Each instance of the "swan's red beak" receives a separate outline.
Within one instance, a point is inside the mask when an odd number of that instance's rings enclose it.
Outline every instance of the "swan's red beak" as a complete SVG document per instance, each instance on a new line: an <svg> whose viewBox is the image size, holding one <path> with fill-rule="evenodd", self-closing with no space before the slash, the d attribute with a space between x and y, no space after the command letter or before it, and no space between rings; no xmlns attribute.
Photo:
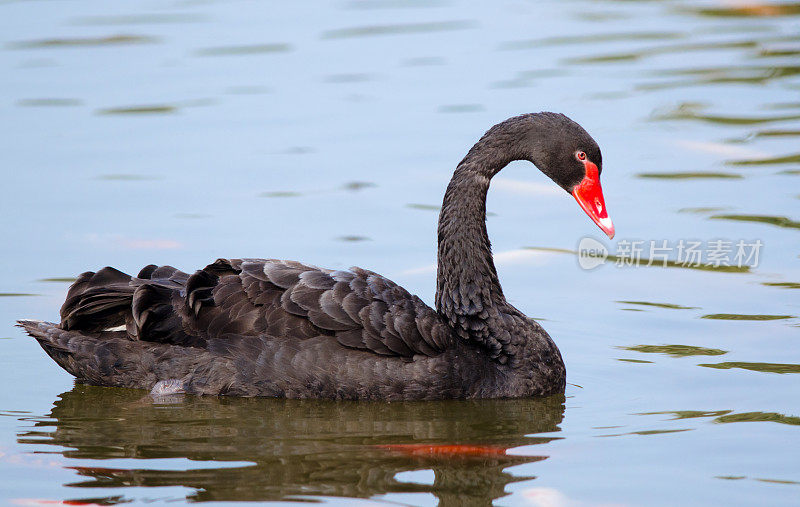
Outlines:
<svg viewBox="0 0 800 507"><path fill-rule="evenodd" d="M614 226L611 220L608 216L605 204L597 166L588 160L584 162L586 170L584 179L573 189L572 194L575 198L580 206L586 213L610 239L613 239L615 232Z"/></svg>

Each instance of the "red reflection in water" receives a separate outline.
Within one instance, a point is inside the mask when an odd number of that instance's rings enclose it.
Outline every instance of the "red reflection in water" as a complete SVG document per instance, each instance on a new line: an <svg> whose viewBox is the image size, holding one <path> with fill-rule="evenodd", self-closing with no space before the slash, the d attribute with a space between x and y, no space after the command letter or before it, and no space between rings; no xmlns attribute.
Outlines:
<svg viewBox="0 0 800 507"><path fill-rule="evenodd" d="M506 456L506 447L478 445L441 444L389 444L385 445L378 445L375 447L416 457L495 457Z"/></svg>

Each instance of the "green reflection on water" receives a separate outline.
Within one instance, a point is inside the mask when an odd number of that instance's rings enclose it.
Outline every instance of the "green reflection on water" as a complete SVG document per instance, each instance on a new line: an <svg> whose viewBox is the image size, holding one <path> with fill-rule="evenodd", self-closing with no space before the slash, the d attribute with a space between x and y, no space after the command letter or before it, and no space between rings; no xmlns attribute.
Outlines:
<svg viewBox="0 0 800 507"><path fill-rule="evenodd" d="M189 501L257 501L286 499L293 495L320 495L364 498L394 492L429 492L446 505L486 504L506 495L505 485L530 478L515 476L505 471L510 466L542 460L547 457L497 454L451 456L402 452L404 444L488 446L495 450L549 442L555 438L540 434L558 431L564 413L563 395L544 399L460 401L421 403L372 403L202 397L177 397L156 402L143 391L77 385L74 389L61 395L48 416L34 419L35 425L18 433L18 443L52 446L67 459L91 459L128 458L125 468L72 466L81 480L68 483L71 488L112 488L179 486L190 488ZM147 466L147 459L179 458L220 463L218 468L158 470ZM399 482L394 478L399 472L431 468L436 478L432 485ZM392 444L393 450L379 447Z"/></svg>
<svg viewBox="0 0 800 507"><path fill-rule="evenodd" d="M273 198L277 198L298 197L303 195L299 192L289 191L272 191L270 192L263 192L257 195L260 197Z"/></svg>
<svg viewBox="0 0 800 507"><path fill-rule="evenodd" d="M687 419L694 418L717 417L731 413L731 410L707 411L684 410L682 411L670 411L648 412L637 414L635 415L653 415L668 414L676 416L672 419Z"/></svg>
<svg viewBox="0 0 800 507"><path fill-rule="evenodd" d="M800 119L800 115L775 115L753 116L730 116L706 114L700 113L705 108L705 104L692 102L685 102L680 104L675 108L668 111L652 115L655 120L695 120L714 124L725 125L751 125L796 120Z"/></svg>
<svg viewBox="0 0 800 507"><path fill-rule="evenodd" d="M436 211L436 212L440 211L441 207L437 205L424 204L418 203L410 203L405 206L407 208L421 210L432 211Z"/></svg>
<svg viewBox="0 0 800 507"><path fill-rule="evenodd" d="M691 51L704 51L722 49L733 49L752 48L757 46L757 41L734 41L730 42L713 42L686 44L664 45L646 48L635 51L613 53L584 57L570 58L564 61L571 64L585 64L627 61L635 61L646 57L674 53L685 53ZM675 71L675 73L679 73L683 71Z"/></svg>
<svg viewBox="0 0 800 507"><path fill-rule="evenodd" d="M728 208L718 207L688 207L686 208L682 208L677 211L680 213L695 213L702 214L725 210Z"/></svg>
<svg viewBox="0 0 800 507"><path fill-rule="evenodd" d="M682 357L702 355L708 355L713 356L726 354L728 351L718 349L708 348L686 345L638 345L634 346L617 347L621 349L645 353L657 353L666 354L675 357Z"/></svg>
<svg viewBox="0 0 800 507"><path fill-rule="evenodd" d="M724 363L704 364L699 364L699 366L718 369L743 369L760 372L785 374L786 373L800 373L800 364L761 363L755 362L722 362Z"/></svg>
<svg viewBox="0 0 800 507"><path fill-rule="evenodd" d="M764 106L765 108L770 109L796 109L800 108L800 102L774 102L776 103L771 103ZM800 53L800 49L798 49L798 53Z"/></svg>
<svg viewBox="0 0 800 507"><path fill-rule="evenodd" d="M445 21L443 22L413 23L389 25L375 25L358 27L327 31L322 34L322 39L334 39L385 35L391 35L436 32L458 30L473 28L478 25L472 21Z"/></svg>
<svg viewBox="0 0 800 507"><path fill-rule="evenodd" d="M615 301L618 303L635 305L648 306L669 309L696 309L699 307L691 307L668 303L659 303L643 301Z"/></svg>
<svg viewBox="0 0 800 507"><path fill-rule="evenodd" d="M358 242L369 241L372 239L366 236L354 235L345 235L334 238L339 241L346 242Z"/></svg>
<svg viewBox="0 0 800 507"><path fill-rule="evenodd" d="M638 173L636 177L643 178L666 179L742 179L741 175L732 173L716 172L662 172L660 173Z"/></svg>
<svg viewBox="0 0 800 507"><path fill-rule="evenodd" d="M690 427L684 429L662 430L646 430L627 433L629 434L642 435L653 435L658 434L675 433L680 432L691 431Z"/></svg>
<svg viewBox="0 0 800 507"><path fill-rule="evenodd" d="M800 417L790 416L778 413L752 412L748 412L746 413L740 413L725 415L716 418L713 422L720 423L747 422L774 422L782 424L795 425L800 425Z"/></svg>
<svg viewBox="0 0 800 507"><path fill-rule="evenodd" d="M344 184L341 188L345 190L353 192L357 192L369 188L374 188L378 186L376 183L367 181L351 181Z"/></svg>
<svg viewBox="0 0 800 507"><path fill-rule="evenodd" d="M755 133L754 135L757 137L800 137L800 130L786 129L767 129Z"/></svg>
<svg viewBox="0 0 800 507"><path fill-rule="evenodd" d="M759 56L765 58L779 57L794 56L800 54L800 49L763 49L759 51Z"/></svg>
<svg viewBox="0 0 800 507"><path fill-rule="evenodd" d="M647 90L654 90L675 88L689 86L716 84L761 84L776 80L794 76L800 73L800 66L792 65L773 65L767 66L755 65L747 66L740 65L729 67L711 67L665 70L654 73L655 76L672 77L681 77L686 79L671 81L640 84L637 88ZM706 119L718 123L761 123L748 118L730 118L716 117Z"/></svg>
<svg viewBox="0 0 800 507"><path fill-rule="evenodd" d="M698 15L710 17L769 17L792 16L800 15L800 3L745 2L739 3L731 3L731 5L725 5L718 7L701 7L693 8L681 7L680 10L690 12Z"/></svg>
<svg viewBox="0 0 800 507"><path fill-rule="evenodd" d="M107 115L119 115L142 114L168 114L177 112L178 108L176 106L163 104L164 105L144 105L138 106L120 107L101 109L97 111L98 114Z"/></svg>
<svg viewBox="0 0 800 507"><path fill-rule="evenodd" d="M25 107L63 107L78 106L82 104L82 101L78 99L66 98L39 98L37 99L22 99L17 101L17 105Z"/></svg>
<svg viewBox="0 0 800 507"><path fill-rule="evenodd" d="M672 420L685 419L714 417L713 423L755 422L773 422L792 425L800 425L800 417L790 416L778 413L768 412L758 412L732 413L732 410L705 411L682 410L684 411L664 411L640 413L635 415L654 415L667 414L676 416Z"/></svg>
<svg viewBox="0 0 800 507"><path fill-rule="evenodd" d="M800 283L792 282L763 282L762 285L767 286L783 288L788 289L800 289Z"/></svg>
<svg viewBox="0 0 800 507"><path fill-rule="evenodd" d="M678 32L668 32L646 31L644 32L626 32L568 36L551 37L540 39L512 41L504 43L498 48L502 50L519 50L537 48L544 46L578 45L587 44L595 45L600 43L609 42L633 41L673 40L685 37L685 34Z"/></svg>
<svg viewBox="0 0 800 507"><path fill-rule="evenodd" d="M800 484L800 481L785 480L777 479L761 478L757 478L754 480L761 482L767 483L782 484L788 484L795 485Z"/></svg>
<svg viewBox="0 0 800 507"><path fill-rule="evenodd" d="M361 10L384 9L412 9L442 7L448 4L443 0L351 0L344 5L344 8Z"/></svg>
<svg viewBox="0 0 800 507"><path fill-rule="evenodd" d="M684 432L693 430L690 428L682 428L680 429L668 429L646 430L623 433L602 435L596 435L599 437L614 437L632 435L636 435L643 436L664 434Z"/></svg>
<svg viewBox="0 0 800 507"><path fill-rule="evenodd" d="M700 318L715 320L734 320L757 321L762 321L781 320L793 318L795 317L791 315L777 315L755 314L736 314L721 313L717 314L712 314L704 315Z"/></svg>
<svg viewBox="0 0 800 507"><path fill-rule="evenodd" d="M732 214L727 214L723 215L714 215L709 218L711 219L726 220L752 222L759 223L763 223L780 227L787 228L800 229L800 221L796 221L784 216L756 215Z"/></svg>
<svg viewBox="0 0 800 507"><path fill-rule="evenodd" d="M760 165L768 165L800 163L800 154L794 154L783 156L758 159L736 160L727 162L727 164L739 166Z"/></svg>
<svg viewBox="0 0 800 507"><path fill-rule="evenodd" d="M243 45L239 46L233 46L213 47L197 50L194 54L198 56L226 56L247 55L271 53L283 53L291 51L291 45L283 43L273 43L271 44Z"/></svg>
<svg viewBox="0 0 800 507"><path fill-rule="evenodd" d="M103 37L67 38L56 38L27 41L10 44L11 48L27 49L28 48L45 48L98 46L121 45L151 43L158 42L158 39L153 37L133 35L115 35Z"/></svg>

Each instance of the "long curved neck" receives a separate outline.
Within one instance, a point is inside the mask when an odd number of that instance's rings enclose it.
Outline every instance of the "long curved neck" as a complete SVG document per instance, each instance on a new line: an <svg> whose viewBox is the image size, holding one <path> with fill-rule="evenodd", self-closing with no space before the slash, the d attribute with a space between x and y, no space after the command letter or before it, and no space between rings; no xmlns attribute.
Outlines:
<svg viewBox="0 0 800 507"><path fill-rule="evenodd" d="M523 158L522 152L516 147L521 119L514 122L505 122L491 129L470 151L456 169L445 194L438 225L438 259L436 305L437 311L447 319L453 329L463 338L483 346L494 358L504 355L503 345L496 335L501 330L504 313L517 311L507 303L498 279L486 227L486 198L491 178L511 161Z"/></svg>
<svg viewBox="0 0 800 507"><path fill-rule="evenodd" d="M471 164L462 164L457 168L447 188L439 218L438 233L438 257L436 303L437 310L454 322L458 316L477 315L487 309L505 302L494 264L486 226L486 200L490 179Z"/></svg>
<svg viewBox="0 0 800 507"><path fill-rule="evenodd" d="M538 113L518 116L495 125L474 145L456 169L446 191L438 224L438 261L436 303L437 310L461 338L484 349L490 357L502 364L517 365L524 364L532 349L558 350L548 336L538 325L507 302L499 282L486 229L486 198L491 178L513 160L528 160L556 181L548 171L554 143L559 144L566 117L552 113Z"/></svg>

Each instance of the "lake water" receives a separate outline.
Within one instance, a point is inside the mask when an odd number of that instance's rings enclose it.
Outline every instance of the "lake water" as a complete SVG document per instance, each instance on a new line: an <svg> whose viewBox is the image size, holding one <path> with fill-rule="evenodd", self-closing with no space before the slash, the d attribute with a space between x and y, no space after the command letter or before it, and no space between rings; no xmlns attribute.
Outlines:
<svg viewBox="0 0 800 507"><path fill-rule="evenodd" d="M0 502L28 505L74 502L95 504L256 500L428 505L796 505L800 494L800 143L800 3L728 1L452 1L234 2L189 0L172 2L0 1L0 158L2 162L0 304ZM582 124L603 148L605 196L618 236L608 242L568 196L527 163L513 163L496 178L490 191L488 224L505 293L518 308L540 320L561 348L569 374L565 398L393 404L179 397L155 402L142 391L76 386L13 321L24 316L55 321L71 277L109 264L130 273L149 263L170 264L190 272L220 257L278 257L334 268L356 265L381 272L433 303L437 210L452 170L474 141L491 125L517 113L562 111ZM582 269L574 252L585 236L599 240L611 255L595 269ZM678 246L700 241L701 265L683 263ZM468 453L427 452L425 446L467 445ZM759 247L736 259L738 245ZM629 265L637 245L645 261Z"/></svg>

